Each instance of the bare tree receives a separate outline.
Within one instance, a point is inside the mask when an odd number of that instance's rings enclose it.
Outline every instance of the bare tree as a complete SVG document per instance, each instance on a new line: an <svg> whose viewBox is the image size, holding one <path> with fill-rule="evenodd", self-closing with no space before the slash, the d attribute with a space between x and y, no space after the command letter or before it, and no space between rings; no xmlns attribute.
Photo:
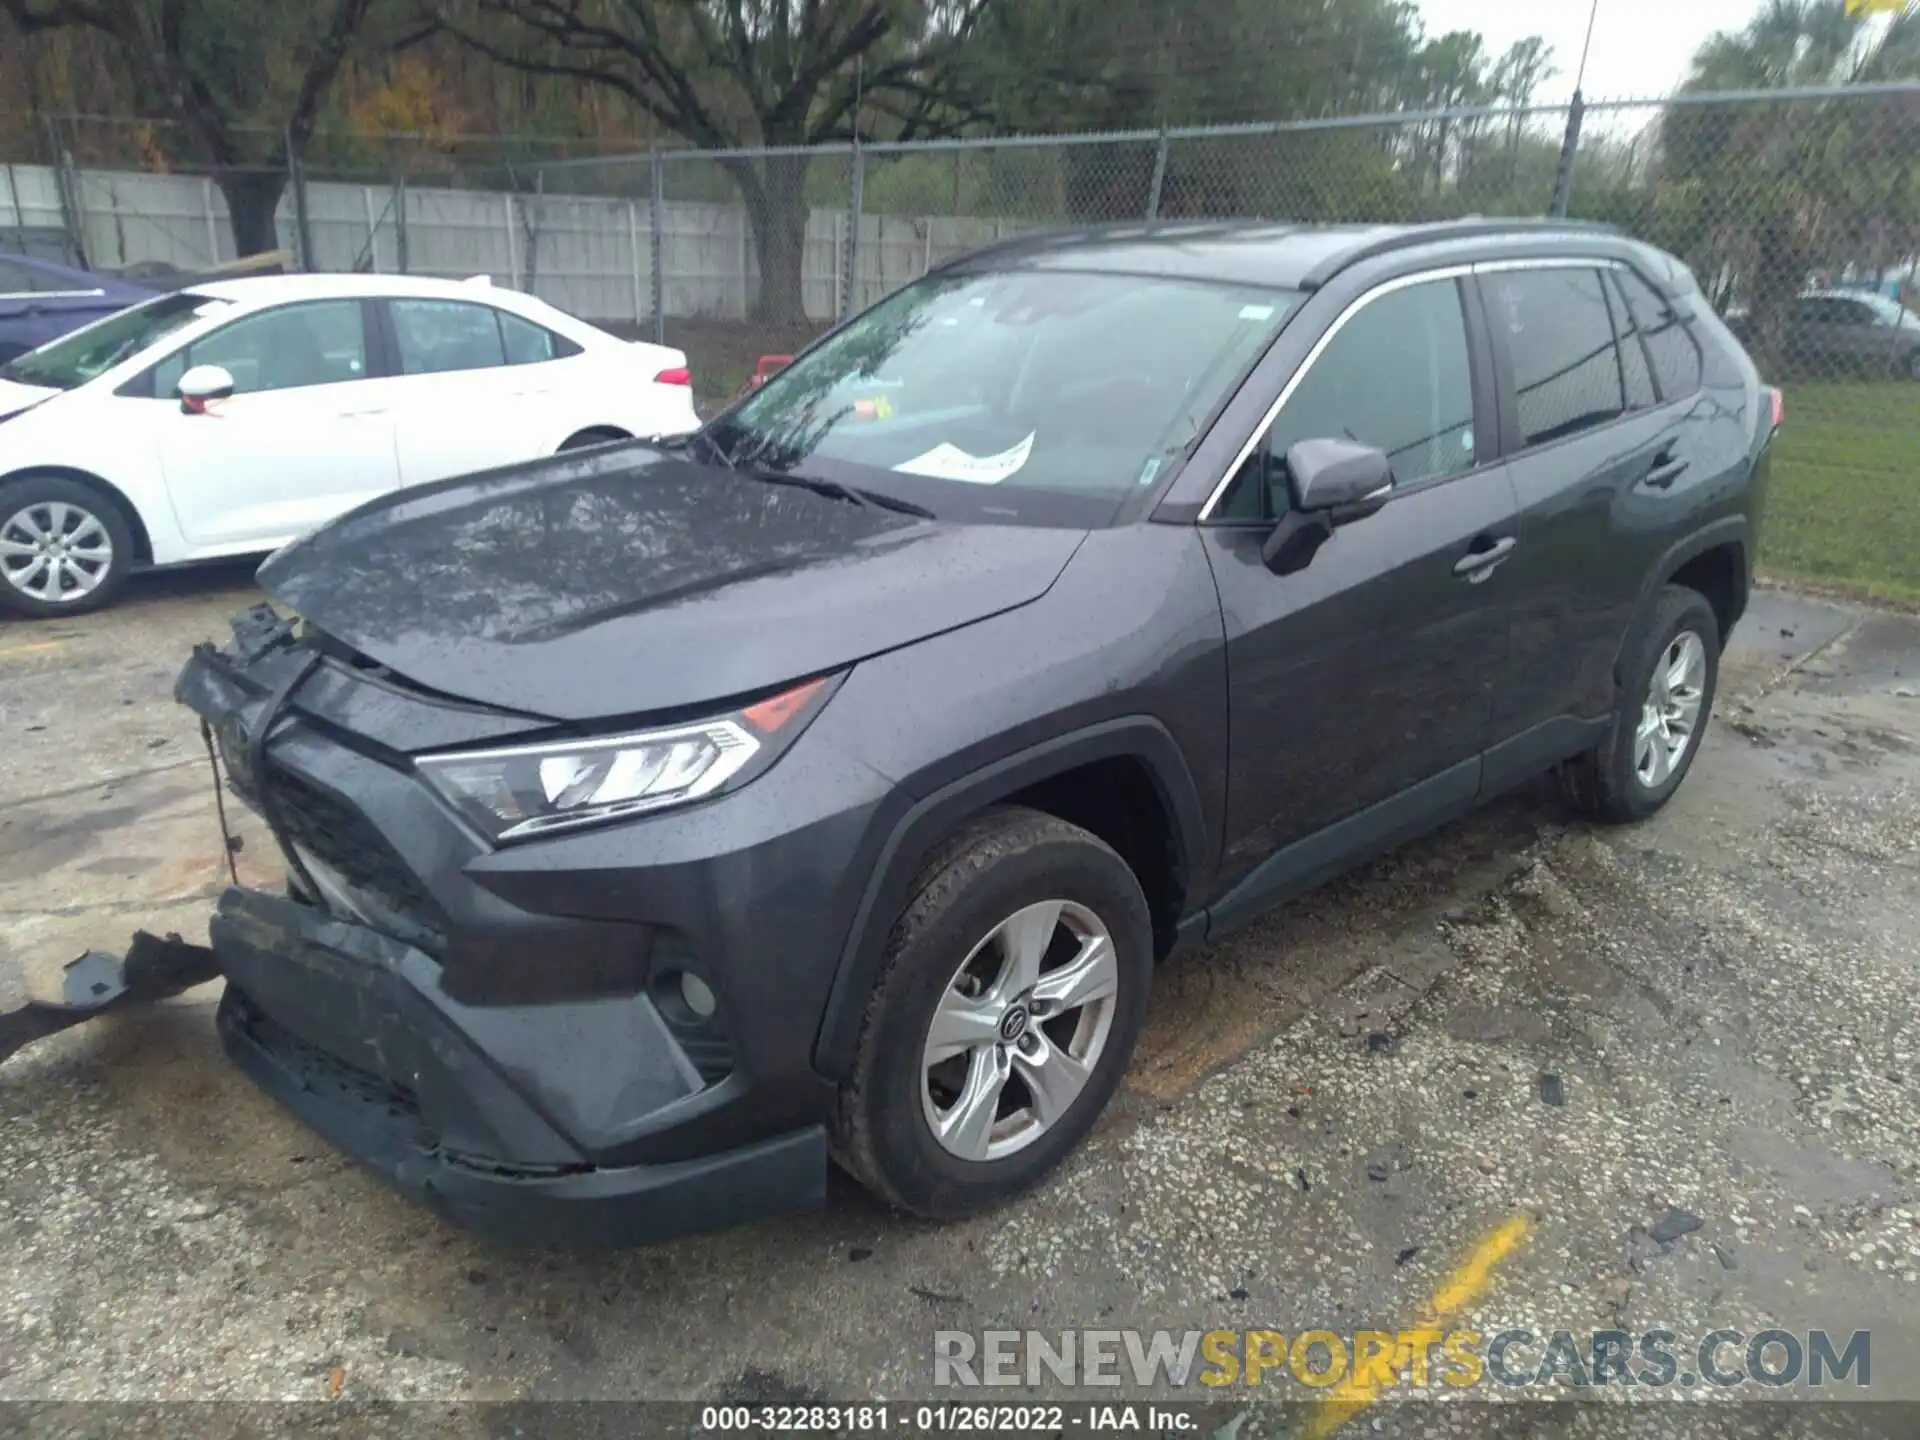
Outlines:
<svg viewBox="0 0 1920 1440"><path fill-rule="evenodd" d="M906 138L951 129L982 113L966 96L958 54L992 0L536 0L426 0L438 26L504 65L533 73L570 77L623 94L662 127L702 148L800 147L853 138ZM809 156L786 152L754 158L725 154L716 160L737 186L751 224L760 279L755 318L782 325L805 321L801 284Z"/></svg>
<svg viewBox="0 0 1920 1440"><path fill-rule="evenodd" d="M297 153L313 133L325 95L338 75L369 13L382 0L319 0L258 4L242 0L0 0L0 6L25 37L60 28L86 28L108 39L114 62L129 78L138 103L171 120L193 158L205 164L227 202L235 245L242 256L272 249L279 244L274 216L289 174L289 146Z"/></svg>

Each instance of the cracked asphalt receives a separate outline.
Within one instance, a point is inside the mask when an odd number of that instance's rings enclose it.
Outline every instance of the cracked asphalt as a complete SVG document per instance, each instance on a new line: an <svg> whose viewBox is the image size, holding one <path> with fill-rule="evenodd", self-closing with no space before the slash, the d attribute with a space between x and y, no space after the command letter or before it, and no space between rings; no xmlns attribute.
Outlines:
<svg viewBox="0 0 1920 1440"><path fill-rule="evenodd" d="M1511 796L1161 972L1147 1032L1121 1096L1083 1151L1037 1193L970 1223L937 1228L896 1217L837 1175L823 1212L615 1256L528 1255L486 1246L456 1232L346 1163L225 1064L212 1031L213 988L79 1028L22 1052L0 1075L0 1400L435 1401L426 1417L460 1429L483 1400L929 1397L935 1329L1398 1329L1414 1323L1489 1234L1510 1223L1524 1234L1449 1314L1475 1331L1673 1330L1685 1345L1715 1329L1871 1331L1873 1399L1920 1399L1920 752L1920 620L1762 592L1724 664L1719 712L1687 784L1663 814L1635 829L1595 828L1568 814L1545 784ZM120 947L136 926L197 936L224 876L198 734L167 694L184 651L252 598L244 570L155 580L118 611L54 625L0 624L0 1006L57 990L59 966L88 945ZM1351 1425L1372 1434L1493 1433L1487 1411L1382 1403ZM1520 1434L1579 1434L1578 1417L1524 1405ZM1712 1407L1810 1394L1749 1385L1711 1393ZM270 878L269 845L249 830L242 877ZM1702 1386L1610 1395L1611 1399L1706 1398ZM1696 1405L1662 1409L1675 1433L1698 1433ZM1565 1397L1556 1384L1490 1398Z"/></svg>

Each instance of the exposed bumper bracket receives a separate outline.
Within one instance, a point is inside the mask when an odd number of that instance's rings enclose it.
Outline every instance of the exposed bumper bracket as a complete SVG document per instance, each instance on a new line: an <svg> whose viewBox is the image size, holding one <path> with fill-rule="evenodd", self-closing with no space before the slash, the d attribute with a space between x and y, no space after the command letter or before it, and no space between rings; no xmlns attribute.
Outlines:
<svg viewBox="0 0 1920 1440"><path fill-rule="evenodd" d="M142 930L136 933L123 958L97 951L88 951L65 967L61 999L56 1002L31 1000L17 1009L0 1014L0 1063L35 1040L41 1039L108 1012L165 999L220 976L211 948L183 941L176 933L162 939Z"/></svg>

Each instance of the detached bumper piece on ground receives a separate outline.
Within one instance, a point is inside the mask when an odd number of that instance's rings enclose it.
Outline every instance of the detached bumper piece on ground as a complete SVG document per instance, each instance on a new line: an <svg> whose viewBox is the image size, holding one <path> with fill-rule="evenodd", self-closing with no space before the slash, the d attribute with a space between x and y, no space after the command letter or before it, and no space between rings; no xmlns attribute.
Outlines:
<svg viewBox="0 0 1920 1440"><path fill-rule="evenodd" d="M5 1060L29 1044L103 1014L172 997L189 988L218 978L220 971L211 950L170 935L162 939L143 931L137 933L123 958L90 950L65 968L60 1002L34 1001L0 1015L0 1062Z"/></svg>

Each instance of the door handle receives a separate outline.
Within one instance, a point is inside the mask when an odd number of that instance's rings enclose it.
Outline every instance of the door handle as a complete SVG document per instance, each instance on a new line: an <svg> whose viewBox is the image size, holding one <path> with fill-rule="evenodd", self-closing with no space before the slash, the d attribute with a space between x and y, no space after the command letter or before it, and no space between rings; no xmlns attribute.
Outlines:
<svg viewBox="0 0 1920 1440"><path fill-rule="evenodd" d="M387 413L386 407L373 408L345 411L339 412L339 418L347 419L379 417Z"/></svg>
<svg viewBox="0 0 1920 1440"><path fill-rule="evenodd" d="M1652 464L1640 483L1648 488L1664 490L1670 487L1688 467L1689 463L1685 457L1675 457L1670 450L1662 450Z"/></svg>
<svg viewBox="0 0 1920 1440"><path fill-rule="evenodd" d="M1455 574L1468 579L1469 583L1478 583L1486 579L1517 545L1517 539L1512 536L1493 538L1483 536L1476 540L1467 553L1456 562L1453 568Z"/></svg>

